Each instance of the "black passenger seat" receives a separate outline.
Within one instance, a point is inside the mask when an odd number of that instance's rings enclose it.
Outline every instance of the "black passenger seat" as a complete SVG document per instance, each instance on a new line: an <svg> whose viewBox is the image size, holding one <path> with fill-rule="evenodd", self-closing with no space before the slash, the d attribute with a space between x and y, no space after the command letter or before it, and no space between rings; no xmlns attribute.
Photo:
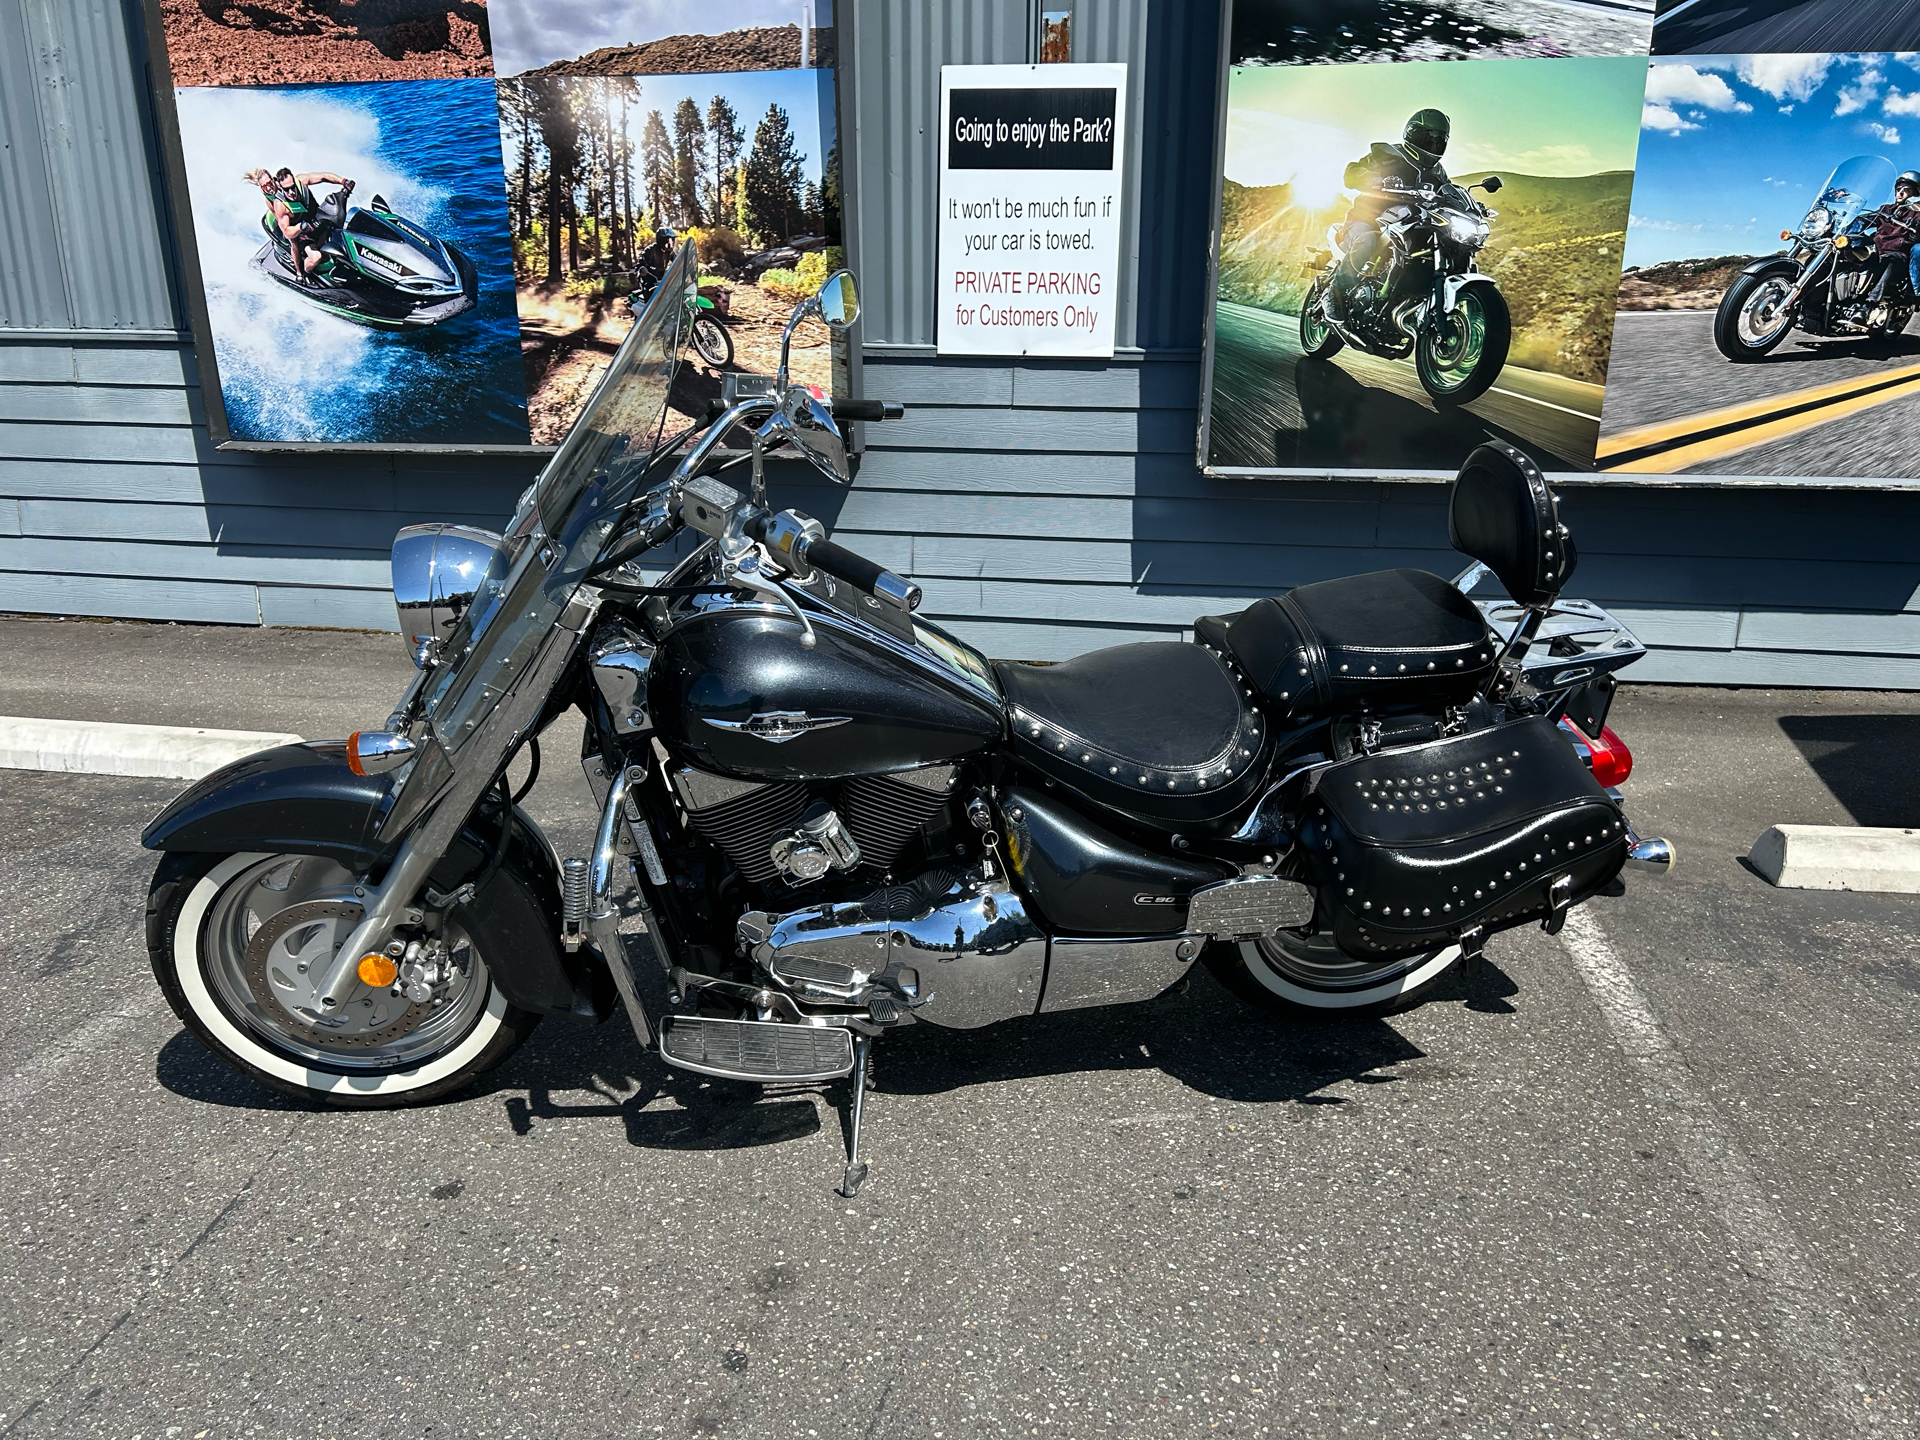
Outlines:
<svg viewBox="0 0 1920 1440"><path fill-rule="evenodd" d="M1499 647L1475 605L1452 584L1424 570L1400 568L1303 585L1280 597L1263 599L1234 616L1202 616L1194 626L1199 643L1236 664L1276 722L1292 725L1365 710L1392 711L1462 704L1477 693L1493 666Z"/></svg>

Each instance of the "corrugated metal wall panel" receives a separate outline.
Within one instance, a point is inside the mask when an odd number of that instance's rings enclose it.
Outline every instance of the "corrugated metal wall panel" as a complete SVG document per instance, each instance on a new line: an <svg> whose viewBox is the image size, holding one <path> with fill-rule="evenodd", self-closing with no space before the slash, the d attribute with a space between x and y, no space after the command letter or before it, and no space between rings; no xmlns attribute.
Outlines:
<svg viewBox="0 0 1920 1440"><path fill-rule="evenodd" d="M961 0L931 5L922 0L841 0L836 15L850 62L867 81L853 90L841 112L850 120L842 137L843 163L849 172L847 224L865 243L856 245L863 311L862 332L868 343L931 345L934 341L933 287L934 237L938 184L938 118L940 69L943 64L1021 63L1029 59L1029 0Z"/></svg>
<svg viewBox="0 0 1920 1440"><path fill-rule="evenodd" d="M68 328L71 324L36 97L39 86L35 52L29 41L22 0L0 0L0 328Z"/></svg>
<svg viewBox="0 0 1920 1440"><path fill-rule="evenodd" d="M43 235L50 221L65 291L65 319L33 322L77 329L167 330L176 326L157 153L152 142L142 31L133 0L0 0L0 5L18 6L26 48L25 78L37 117L48 217L37 225ZM39 266L38 259L0 257L0 265Z"/></svg>

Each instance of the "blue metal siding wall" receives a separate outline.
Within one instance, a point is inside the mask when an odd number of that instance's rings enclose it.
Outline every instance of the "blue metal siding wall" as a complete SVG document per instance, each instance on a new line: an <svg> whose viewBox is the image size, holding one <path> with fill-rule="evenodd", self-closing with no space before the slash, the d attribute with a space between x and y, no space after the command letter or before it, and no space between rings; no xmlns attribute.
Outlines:
<svg viewBox="0 0 1920 1440"><path fill-rule="evenodd" d="M394 531L417 520L454 519L498 527L537 468L537 460L433 460L416 458L318 457L312 459L217 452L208 443L191 348L180 344L136 346L104 339L0 345L0 611L287 625L395 629L386 562Z"/></svg>

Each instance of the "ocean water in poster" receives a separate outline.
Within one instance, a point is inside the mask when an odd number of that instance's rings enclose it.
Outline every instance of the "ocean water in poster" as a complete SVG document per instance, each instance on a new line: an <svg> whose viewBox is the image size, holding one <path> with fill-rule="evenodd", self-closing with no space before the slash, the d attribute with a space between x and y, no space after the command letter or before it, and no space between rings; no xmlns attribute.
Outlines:
<svg viewBox="0 0 1920 1440"><path fill-rule="evenodd" d="M176 97L206 309L228 427L234 439L261 442L441 445L523 445L529 441L493 81L458 79L327 86L181 89ZM297 282L262 225L267 203L247 173L286 167L296 175L353 181L341 215L362 273L354 273L345 253ZM430 321L407 288L433 271L416 256L433 251L420 236L443 243L472 301L444 319ZM323 205L342 186L314 177L307 189Z"/></svg>

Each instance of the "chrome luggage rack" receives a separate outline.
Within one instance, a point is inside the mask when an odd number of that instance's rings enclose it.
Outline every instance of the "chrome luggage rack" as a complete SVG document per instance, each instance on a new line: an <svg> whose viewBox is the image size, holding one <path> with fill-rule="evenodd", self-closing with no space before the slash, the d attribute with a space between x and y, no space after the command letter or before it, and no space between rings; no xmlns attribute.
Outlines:
<svg viewBox="0 0 1920 1440"><path fill-rule="evenodd" d="M1529 681L1541 692L1555 691L1623 668L1646 654L1646 647L1622 624L1601 607L1587 600L1558 599L1550 608L1521 664ZM1490 628L1503 642L1510 638L1526 611L1508 599L1474 600Z"/></svg>

